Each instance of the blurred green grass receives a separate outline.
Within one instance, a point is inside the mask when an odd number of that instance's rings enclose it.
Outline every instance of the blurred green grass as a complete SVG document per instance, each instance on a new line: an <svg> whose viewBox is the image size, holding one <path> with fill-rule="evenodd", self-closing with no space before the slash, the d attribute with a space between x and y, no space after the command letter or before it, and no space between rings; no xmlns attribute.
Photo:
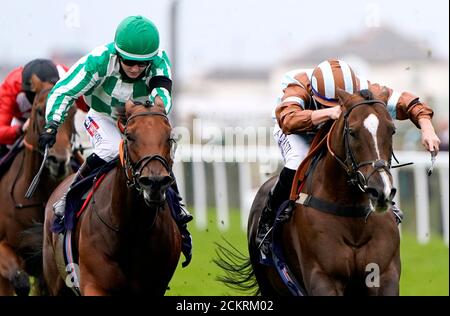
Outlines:
<svg viewBox="0 0 450 316"><path fill-rule="evenodd" d="M209 210L208 226L206 230L195 229L195 222L190 222L189 227L193 240L193 259L188 267L182 269L181 264L185 257L181 257L179 265L169 285L169 289L165 294L171 296L230 296L243 295L244 293L230 289L216 280L217 276L223 274L213 261L216 256L215 251L216 247L215 242L225 244L223 237L243 253L247 254L246 233L240 229L240 215L238 211L234 210L230 212L230 226L228 230L221 231L216 223L215 210ZM400 287L400 296L410 296L449 295L449 249L444 243L440 236L432 236L430 243L423 245L417 243L414 235L405 232L402 234L401 247L402 273Z"/></svg>
<svg viewBox="0 0 450 316"><path fill-rule="evenodd" d="M401 241L401 253L402 271L400 283L400 295L405 296L449 296L449 249L445 244L440 236L431 236L430 242L424 245L418 244L414 235L408 233L403 233Z"/></svg>

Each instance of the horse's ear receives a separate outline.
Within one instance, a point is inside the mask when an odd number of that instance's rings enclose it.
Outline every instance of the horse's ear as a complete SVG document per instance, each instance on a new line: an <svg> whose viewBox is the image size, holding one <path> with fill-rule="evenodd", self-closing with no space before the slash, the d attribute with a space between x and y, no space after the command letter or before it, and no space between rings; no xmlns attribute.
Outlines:
<svg viewBox="0 0 450 316"><path fill-rule="evenodd" d="M377 97L385 103L387 104L389 97L390 93L388 88L384 86L383 86L380 93L379 93Z"/></svg>
<svg viewBox="0 0 450 316"><path fill-rule="evenodd" d="M352 95L344 90L337 87L336 94L338 98L338 102L339 100L340 105L344 105L346 100Z"/></svg>
<svg viewBox="0 0 450 316"><path fill-rule="evenodd" d="M127 102L126 100L125 107L125 111L126 117L129 117L130 116L132 111L135 106L134 102L132 100L128 100Z"/></svg>

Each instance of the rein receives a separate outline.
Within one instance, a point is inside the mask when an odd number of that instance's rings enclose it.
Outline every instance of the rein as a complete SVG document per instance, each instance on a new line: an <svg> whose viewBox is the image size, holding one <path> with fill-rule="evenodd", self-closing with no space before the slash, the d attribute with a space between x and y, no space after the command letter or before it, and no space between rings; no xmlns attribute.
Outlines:
<svg viewBox="0 0 450 316"><path fill-rule="evenodd" d="M26 192L24 197L27 199L31 199L40 181L40 177L46 162L48 156L49 150L47 146L44 152L38 149L34 148L33 144L32 144L26 140L24 136L23 143L26 148L32 152L36 152L43 156L43 159L38 171L32 181ZM16 208L20 209L25 208L38 206L46 203L41 203L33 204L29 205L17 204L13 195L15 184L19 176L19 172L13 184L13 187L11 191L11 196L16 205ZM39 138L40 131L37 120L35 114L35 119L33 122L32 128L36 133ZM48 93L53 87L47 88L42 90L37 94L35 98L40 96L45 93ZM22 164L23 166L23 159Z"/></svg>

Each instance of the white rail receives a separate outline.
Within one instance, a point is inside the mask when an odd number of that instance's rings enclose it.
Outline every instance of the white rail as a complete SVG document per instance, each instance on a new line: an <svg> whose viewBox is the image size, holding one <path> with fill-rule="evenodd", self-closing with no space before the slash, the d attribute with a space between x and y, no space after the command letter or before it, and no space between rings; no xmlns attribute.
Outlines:
<svg viewBox="0 0 450 316"><path fill-rule="evenodd" d="M193 195L193 206L197 227L204 229L208 224L207 199L208 185L214 185L215 193L215 207L217 211L217 218L216 222L220 229L229 229L229 218L228 181L232 181L231 186L239 186L239 198L241 217L241 229L246 230L248 215L252 201L257 190L270 174L274 174L283 164L277 147L262 147L258 146L234 147L186 145L180 145L175 158L175 172L181 192L184 194L187 183L185 181L183 167L187 163L192 163ZM400 162L411 162L415 164L403 168L413 170L414 180L414 193L416 217L416 230L418 242L425 243L429 241L430 235L430 206L427 170L430 166L430 155L425 152L402 151L395 153ZM440 211L444 242L448 245L449 241L449 195L448 191L449 177L449 157L448 152L440 152L437 158L433 176L439 176L439 189L440 203L442 207ZM227 175L227 163L238 163L238 179L230 179ZM212 164L213 179L206 179L205 164ZM259 172L256 177L252 177L251 165L257 163ZM394 184L400 182L398 169L393 169ZM404 193L398 190L395 202L400 203L400 198L405 199ZM252 184L252 178L256 180Z"/></svg>

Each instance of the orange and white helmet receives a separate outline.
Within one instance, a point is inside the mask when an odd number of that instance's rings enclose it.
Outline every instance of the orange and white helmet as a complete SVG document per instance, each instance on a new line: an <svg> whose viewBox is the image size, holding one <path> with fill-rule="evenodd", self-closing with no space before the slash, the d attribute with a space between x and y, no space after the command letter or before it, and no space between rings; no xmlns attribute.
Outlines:
<svg viewBox="0 0 450 316"><path fill-rule="evenodd" d="M338 103L336 92L337 88L343 89L347 92L352 94L357 91L357 78L354 72L346 62L335 59L330 59L320 63L313 71L311 78L311 85L314 99L323 105L328 106L334 106Z"/></svg>

